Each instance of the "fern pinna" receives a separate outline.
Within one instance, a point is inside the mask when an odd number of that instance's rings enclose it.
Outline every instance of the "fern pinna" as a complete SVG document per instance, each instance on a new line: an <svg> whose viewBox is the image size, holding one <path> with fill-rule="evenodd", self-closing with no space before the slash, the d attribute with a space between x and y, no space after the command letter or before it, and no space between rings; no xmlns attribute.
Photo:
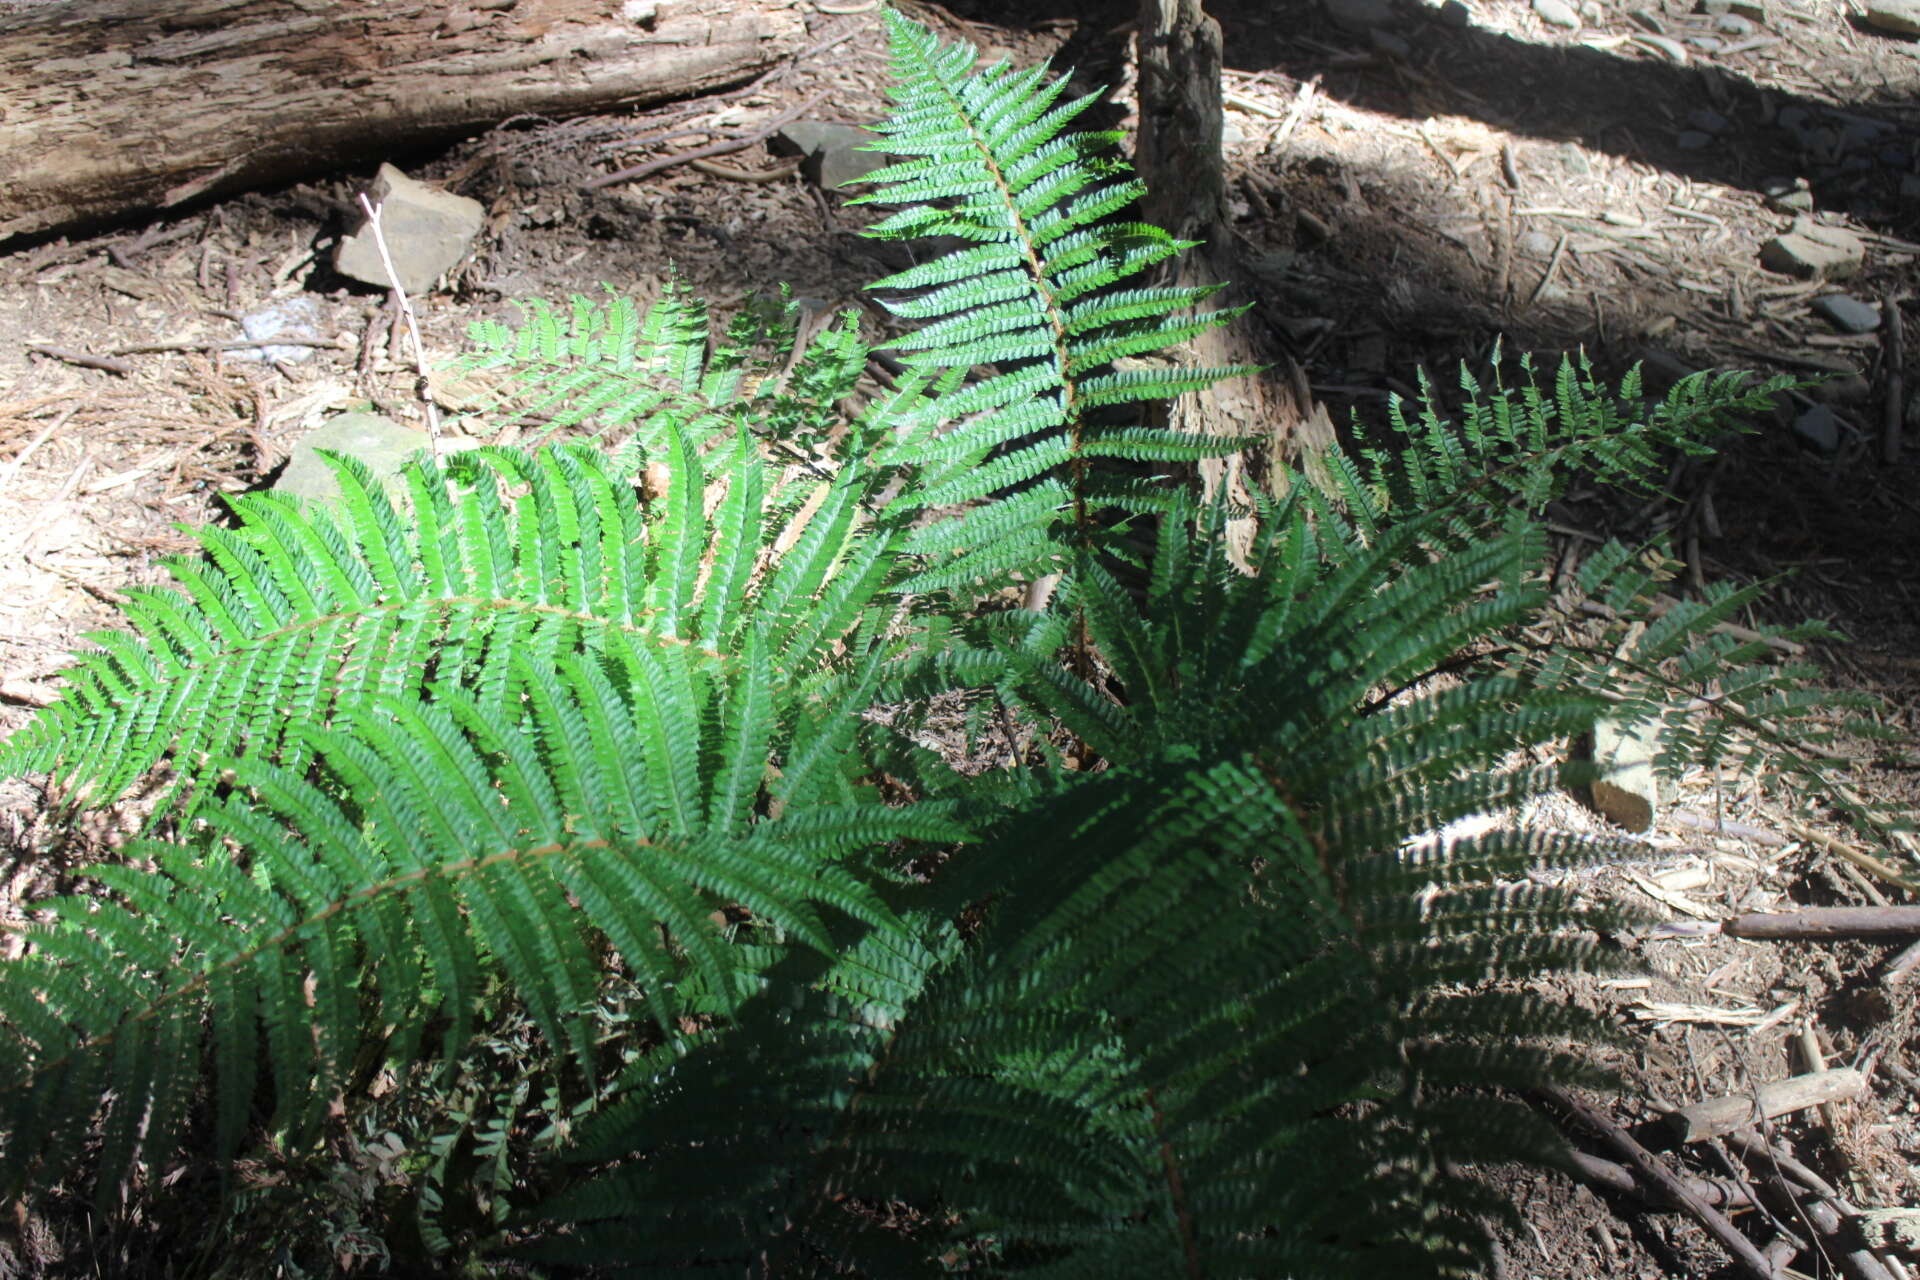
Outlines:
<svg viewBox="0 0 1920 1280"><path fill-rule="evenodd" d="M530 1027L523 1063L491 1103L386 1133L417 1144L418 1271L492 1250L658 1271L762 1274L1427 1275L1471 1270L1490 1201L1436 1162L1551 1157L1545 1134L1483 1087L1582 1075L1577 1048L1605 1028L1527 995L1529 976L1612 963L1596 939L1607 920L1523 873L1606 856L1607 845L1520 830L1458 840L1430 834L1558 783L1559 770L1508 771L1504 759L1588 727L1622 678L1643 711L1680 683L1723 680L1729 724L1806 710L1796 676L1711 640L1728 601L1680 610L1633 665L1483 643L1558 607L1542 588L1538 506L1569 473L1645 478L1649 429L1682 447L1752 397L1734 383L1690 387L1699 411L1658 414L1564 374L1553 395L1500 389L1455 428L1430 403L1400 450L1328 458L1324 491L1297 476L1246 559L1226 555L1226 517L1150 473L1232 445L1143 428L1118 411L1231 373L1130 364L1219 320L1188 315L1198 291L1133 287L1134 276L1186 246L1124 215L1140 191L1045 70L973 69L973 55L889 14L898 84L876 196L898 205L876 234L958 236L963 249L880 282L895 313L924 324L896 341L906 376L849 410L867 348L846 319L790 360L783 320L750 317L712 351L703 311L675 290L644 315L615 299L479 333L479 361L523 375L548 420L626 438L417 461L394 496L344 460L337 508L250 497L174 571L184 590L135 594L129 622L71 670L64 699L0 749L0 767L47 771L74 801L105 804L148 774L172 778L147 835L37 912L0 987L0 1173L11 1190L41 1191L91 1166L101 1186L161 1197L178 1152L323 1157L395 1101L488 1074L477 1045L502 1024ZM461 1243L449 1236L458 1150L483 1110L492 1205ZM537 1147L516 1142L512 1118L535 1072L575 1127ZM1583 581L1627 617L1648 603L1633 557L1608 552ZM976 607L1003 587L1057 574L1044 608ZM965 750L929 751L929 708L959 706ZM1433 694L1423 677L1477 646L1494 652ZM1703 731L1675 747L1716 757L1728 740Z"/></svg>

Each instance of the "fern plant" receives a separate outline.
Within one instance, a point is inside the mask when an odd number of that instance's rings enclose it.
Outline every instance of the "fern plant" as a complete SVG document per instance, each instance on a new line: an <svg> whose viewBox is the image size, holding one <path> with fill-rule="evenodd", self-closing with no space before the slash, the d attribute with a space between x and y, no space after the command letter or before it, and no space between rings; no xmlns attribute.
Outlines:
<svg viewBox="0 0 1920 1280"><path fill-rule="evenodd" d="M1513 982L1553 969L1606 968L1605 917L1522 873L1607 856L1608 844L1524 830L1451 841L1430 833L1559 784L1564 770L1507 768L1510 755L1585 730L1613 699L1715 680L1724 706L1771 720L1812 709L1795 672L1762 672L1711 632L1729 602L1673 613L1633 666L1557 654L1467 667L1450 690L1422 692L1426 674L1550 609L1537 508L1571 474L1644 481L1659 445L1692 448L1757 391L1694 383L1654 415L1565 371L1553 394L1496 391L1453 431L1429 412L1408 446L1329 459L1330 483L1264 509L1251 574L1228 562L1223 510L1151 475L1233 445L1136 425L1113 411L1233 373L1132 364L1222 318L1188 315L1201 291L1136 287L1140 272L1187 246L1124 215L1140 188L1044 70L973 69L973 55L889 14L898 82L876 197L900 206L875 234L959 236L966 248L878 283L895 313L923 324L896 341L907 375L856 411L848 399L867 349L848 319L794 357L782 320L751 317L711 352L704 311L675 289L644 315L616 299L477 333L481 360L524 375L550 420L625 438L416 461L394 499L345 459L334 509L251 496L174 571L183 590L138 593L54 706L0 749L0 768L47 771L75 803L107 803L150 774L172 779L147 835L44 904L0 987L0 1181L30 1194L90 1168L103 1189L142 1186L189 1145L223 1165L260 1144L311 1152L367 1108L382 1076L439 1088L486 1073L477 1044L501 1021L532 1028L550 1114L587 1113L573 1140L516 1148L511 1131L527 1072L427 1140L420 1223L441 1224L450 1151L485 1152L490 1247L649 1269L766 1274L1313 1275L1464 1273L1494 1204L1440 1163L1552 1156L1545 1134L1483 1086L1583 1076L1579 1046L1605 1030ZM1049 731L989 769L922 745L923 709L960 700ZM1613 554L1589 582L1631 616L1647 597ZM1054 574L1060 586L1043 609L1003 609L995 593ZM1689 747L1717 758L1733 739L1703 735Z"/></svg>

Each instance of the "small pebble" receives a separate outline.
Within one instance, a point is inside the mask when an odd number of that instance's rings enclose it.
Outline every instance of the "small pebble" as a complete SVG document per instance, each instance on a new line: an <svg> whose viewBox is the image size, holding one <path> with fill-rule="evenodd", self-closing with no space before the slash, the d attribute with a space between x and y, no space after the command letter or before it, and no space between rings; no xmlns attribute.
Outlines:
<svg viewBox="0 0 1920 1280"><path fill-rule="evenodd" d="M1838 418L1831 409L1823 405L1817 405L1807 410L1796 418L1793 425L1793 432L1802 442L1820 454L1832 454L1838 450L1841 438L1841 428Z"/></svg>
<svg viewBox="0 0 1920 1280"><path fill-rule="evenodd" d="M1812 304L1812 310L1845 333L1858 334L1870 333L1878 328L1881 321L1880 309L1874 305L1844 294L1832 294L1817 298Z"/></svg>
<svg viewBox="0 0 1920 1280"><path fill-rule="evenodd" d="M1438 17L1442 24L1457 29L1469 28L1472 22L1472 14L1470 8L1461 0L1445 0L1438 12Z"/></svg>
<svg viewBox="0 0 1920 1280"><path fill-rule="evenodd" d="M1544 257L1551 254L1556 244L1555 237L1543 231L1531 231L1522 236L1519 241L1519 246L1523 252L1538 257Z"/></svg>
<svg viewBox="0 0 1920 1280"><path fill-rule="evenodd" d="M1731 125L1727 117L1716 111L1706 108L1700 108L1687 113L1686 122L1692 129L1711 134L1724 133Z"/></svg>
<svg viewBox="0 0 1920 1280"><path fill-rule="evenodd" d="M1222 126L1221 142L1223 146L1234 146L1245 142L1247 136L1244 129L1239 125L1231 120L1226 120Z"/></svg>
<svg viewBox="0 0 1920 1280"><path fill-rule="evenodd" d="M1725 47L1722 41L1712 36L1698 35L1685 38L1685 44L1700 52L1712 54L1720 52Z"/></svg>
<svg viewBox="0 0 1920 1280"><path fill-rule="evenodd" d="M1695 151L1705 149L1713 144L1713 138L1710 134L1695 130L1680 132L1676 137L1676 144L1681 150Z"/></svg>
<svg viewBox="0 0 1920 1280"><path fill-rule="evenodd" d="M1751 36L1756 30L1755 24L1750 20L1736 14L1722 14L1715 19L1714 27L1717 32L1728 36L1741 37Z"/></svg>
<svg viewBox="0 0 1920 1280"><path fill-rule="evenodd" d="M1581 25L1581 20L1576 10L1564 0L1532 0L1532 7L1537 16L1548 25L1569 29L1578 29Z"/></svg>

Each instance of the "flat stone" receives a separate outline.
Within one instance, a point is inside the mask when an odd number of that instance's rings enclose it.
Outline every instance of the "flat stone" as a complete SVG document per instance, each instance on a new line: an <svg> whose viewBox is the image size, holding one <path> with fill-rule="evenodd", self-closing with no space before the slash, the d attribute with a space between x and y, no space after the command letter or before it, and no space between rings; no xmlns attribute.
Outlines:
<svg viewBox="0 0 1920 1280"><path fill-rule="evenodd" d="M1810 387L1807 392L1815 399L1826 404L1857 405L1869 400L1873 393L1873 386L1865 377L1856 372L1843 372L1836 376Z"/></svg>
<svg viewBox="0 0 1920 1280"><path fill-rule="evenodd" d="M321 309L320 299L311 293L299 293L276 301L261 309L242 316L240 322L244 336L253 341L267 341L279 336L316 338ZM223 354L226 359L237 361L296 363L309 359L318 348L305 345L274 345L233 350Z"/></svg>
<svg viewBox="0 0 1920 1280"><path fill-rule="evenodd" d="M1719 112L1708 108L1698 108L1688 113L1685 120L1689 128L1710 134L1725 133L1732 125L1728 118Z"/></svg>
<svg viewBox="0 0 1920 1280"><path fill-rule="evenodd" d="M801 120L788 124L774 134L770 144L775 153L800 156L803 175L820 187L833 188L864 179L868 173L894 162L887 155L858 149L877 140L877 135L858 126L843 123Z"/></svg>
<svg viewBox="0 0 1920 1280"><path fill-rule="evenodd" d="M1373 28L1392 26L1395 20L1395 9L1390 0L1323 0L1325 11L1335 24L1350 31L1365 32Z"/></svg>
<svg viewBox="0 0 1920 1280"><path fill-rule="evenodd" d="M1446 26L1458 29L1464 29L1472 25L1472 11L1463 0L1444 0L1438 11L1439 21Z"/></svg>
<svg viewBox="0 0 1920 1280"><path fill-rule="evenodd" d="M1731 14L1745 18L1753 22L1764 22L1767 17L1767 8L1764 0L1701 0L1699 11L1706 14L1717 16Z"/></svg>
<svg viewBox="0 0 1920 1280"><path fill-rule="evenodd" d="M1870 26L1879 30L1906 36L1920 36L1920 0L1868 0L1863 17Z"/></svg>
<svg viewBox="0 0 1920 1280"><path fill-rule="evenodd" d="M1816 405L1806 410L1795 419L1792 429L1796 438L1808 447L1823 455L1831 455L1838 450L1841 440L1841 426L1833 410L1824 405Z"/></svg>
<svg viewBox="0 0 1920 1280"><path fill-rule="evenodd" d="M400 425L382 415L360 412L337 415L296 442L286 466L271 487L272 491L315 502L336 502L341 494L335 476L318 451L323 450L356 458L382 483L395 481L411 456L429 448L430 440L425 431Z"/></svg>
<svg viewBox="0 0 1920 1280"><path fill-rule="evenodd" d="M1753 21L1737 14L1727 13L1718 16L1714 23L1714 30L1721 34L1734 37L1747 37L1753 35L1757 28Z"/></svg>
<svg viewBox="0 0 1920 1280"><path fill-rule="evenodd" d="M1675 143L1680 149L1692 151L1703 150L1713 145L1714 140L1711 134L1696 130L1688 130L1680 133L1676 136Z"/></svg>
<svg viewBox="0 0 1920 1280"><path fill-rule="evenodd" d="M1543 231L1531 231L1520 237L1518 244L1522 251L1534 257L1544 257L1551 254L1557 242L1555 237Z"/></svg>
<svg viewBox="0 0 1920 1280"><path fill-rule="evenodd" d="M483 225L484 209L479 202L417 182L389 164L382 164L366 195L380 213L380 229L403 291L413 296L426 292L437 278L464 257ZM392 288L396 284L388 275L370 224L365 220L337 245L332 264L342 275L379 287Z"/></svg>
<svg viewBox="0 0 1920 1280"><path fill-rule="evenodd" d="M1653 764L1658 745L1657 726L1647 722L1628 723L1608 718L1597 722L1593 733L1591 759L1603 773L1590 787L1589 797L1594 809L1608 820L1630 832L1643 832L1652 828L1658 807L1658 786Z"/></svg>
<svg viewBox="0 0 1920 1280"><path fill-rule="evenodd" d="M1532 0L1532 9L1541 20L1549 25L1567 29L1578 29L1583 23L1577 11L1564 0Z"/></svg>
<svg viewBox="0 0 1920 1280"><path fill-rule="evenodd" d="M1713 54L1721 52L1725 47L1724 42L1714 36L1702 35L1685 37L1685 45L1699 52Z"/></svg>
<svg viewBox="0 0 1920 1280"><path fill-rule="evenodd" d="M1856 236L1844 229L1824 226L1804 217L1796 220L1791 230L1767 242L1761 249L1762 264L1770 270L1807 279L1842 279L1857 273L1864 263L1865 246Z"/></svg>
<svg viewBox="0 0 1920 1280"><path fill-rule="evenodd" d="M1872 332L1880 326L1881 312L1877 306L1845 294L1832 294L1817 298L1812 304L1812 310L1846 333L1861 334Z"/></svg>

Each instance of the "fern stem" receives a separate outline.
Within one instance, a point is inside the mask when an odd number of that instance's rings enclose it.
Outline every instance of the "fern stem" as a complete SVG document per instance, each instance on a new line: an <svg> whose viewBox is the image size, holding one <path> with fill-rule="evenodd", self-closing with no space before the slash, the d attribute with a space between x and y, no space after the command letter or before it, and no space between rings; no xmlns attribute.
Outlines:
<svg viewBox="0 0 1920 1280"><path fill-rule="evenodd" d="M1191 1206L1187 1196L1177 1157L1171 1142L1165 1135L1166 1122L1154 1089L1149 1087L1146 1092L1146 1099L1152 1115L1155 1131L1158 1137L1164 1173L1180 1236L1189 1280L1203 1280L1204 1275Z"/></svg>

